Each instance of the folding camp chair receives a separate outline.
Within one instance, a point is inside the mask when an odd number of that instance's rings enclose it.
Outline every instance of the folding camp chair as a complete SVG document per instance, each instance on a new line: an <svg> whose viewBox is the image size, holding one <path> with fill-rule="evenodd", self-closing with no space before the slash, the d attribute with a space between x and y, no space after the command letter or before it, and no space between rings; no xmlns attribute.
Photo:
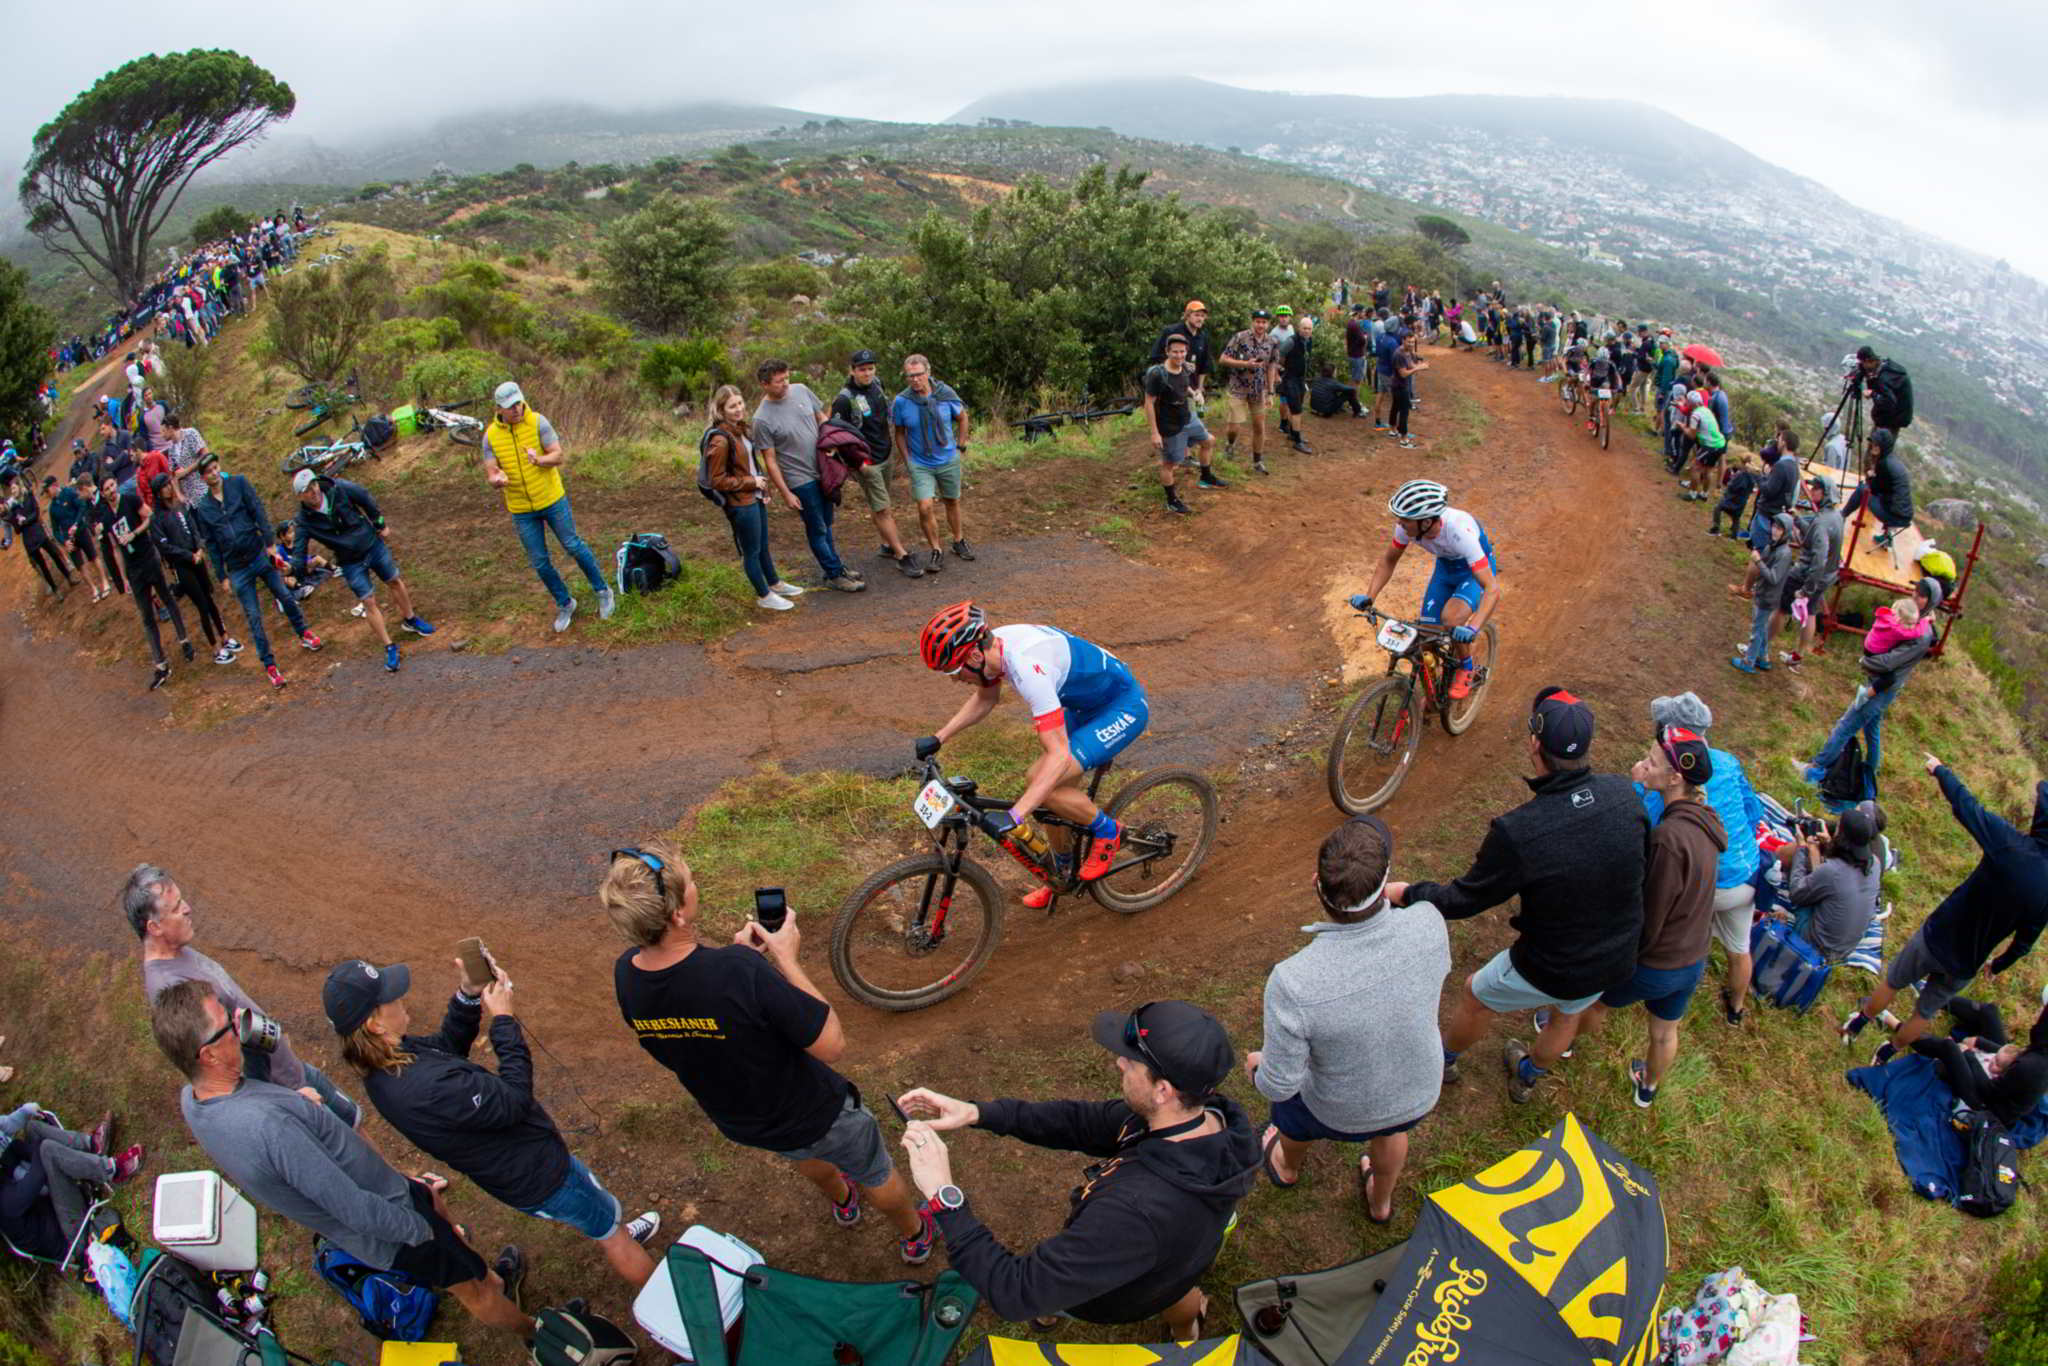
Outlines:
<svg viewBox="0 0 2048 1366"><path fill-rule="evenodd" d="M82 1279L86 1274L84 1251L105 1227L118 1226L119 1220L108 1208L112 1195L112 1186L97 1182L80 1182L80 1189L87 1195L87 1204L79 1226L61 1258L53 1258L24 1250L0 1233L0 1242L12 1255L34 1263L55 1267L62 1274L77 1273ZM62 1129L61 1119L53 1112L45 1110L41 1112L41 1121Z"/></svg>

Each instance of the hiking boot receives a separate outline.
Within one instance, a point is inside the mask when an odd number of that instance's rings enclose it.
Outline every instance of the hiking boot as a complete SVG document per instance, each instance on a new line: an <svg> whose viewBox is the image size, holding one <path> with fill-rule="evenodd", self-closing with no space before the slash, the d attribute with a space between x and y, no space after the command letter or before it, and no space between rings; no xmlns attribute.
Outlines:
<svg viewBox="0 0 2048 1366"><path fill-rule="evenodd" d="M915 579L923 577L926 571L916 563L914 556L907 553L895 562L900 572L906 577Z"/></svg>
<svg viewBox="0 0 2048 1366"><path fill-rule="evenodd" d="M161 663L156 665L148 686L149 691L154 691L162 687L168 680L171 674L169 663Z"/></svg>
<svg viewBox="0 0 2048 1366"><path fill-rule="evenodd" d="M1165 501L1166 508L1171 512L1178 514L1190 514L1192 510L1184 501L1174 494L1170 494Z"/></svg>
<svg viewBox="0 0 2048 1366"><path fill-rule="evenodd" d="M965 539L959 539L952 542L951 548L954 555L965 561L972 561L978 558Z"/></svg>
<svg viewBox="0 0 2048 1366"><path fill-rule="evenodd" d="M179 643L185 662L193 662L195 658L195 649L190 640L184 640Z"/></svg>
<svg viewBox="0 0 2048 1366"><path fill-rule="evenodd" d="M1110 836L1095 838L1088 853L1079 870L1079 879L1085 882L1099 879L1108 872L1120 847L1124 828L1119 824Z"/></svg>
<svg viewBox="0 0 2048 1366"><path fill-rule="evenodd" d="M112 1159L113 1168L110 1183L116 1185L124 1184L138 1173L144 1164L145 1152L143 1145L139 1144L130 1147Z"/></svg>
<svg viewBox="0 0 2048 1366"><path fill-rule="evenodd" d="M784 597L792 599L802 596L807 590L802 587L786 581L779 581L771 586L771 591Z"/></svg>
<svg viewBox="0 0 2048 1366"><path fill-rule="evenodd" d="M1647 1084L1647 1070L1645 1062L1639 1059L1631 1059L1627 1065L1627 1072L1632 1086L1634 1102L1638 1108L1649 1109L1656 1099L1657 1087Z"/></svg>
<svg viewBox="0 0 2048 1366"><path fill-rule="evenodd" d="M1206 467L1202 467L1197 488L1219 489L1231 487L1230 483L1215 475L1211 469Z"/></svg>
<svg viewBox="0 0 2048 1366"><path fill-rule="evenodd" d="M825 586L835 591L850 593L863 592L866 586L864 582L847 575L843 575L826 580Z"/></svg>
<svg viewBox="0 0 2048 1366"><path fill-rule="evenodd" d="M1529 1051L1521 1041L1510 1039L1504 1047L1502 1056L1507 1075L1507 1087L1510 1100L1517 1104L1526 1104L1532 1099L1537 1083L1543 1074L1533 1072L1533 1064L1529 1062Z"/></svg>
<svg viewBox="0 0 2048 1366"><path fill-rule="evenodd" d="M1449 691L1450 699L1461 700L1469 697L1472 687L1472 680L1476 669L1469 658L1462 661L1454 671Z"/></svg>
<svg viewBox="0 0 2048 1366"><path fill-rule="evenodd" d="M1261 455L1255 455L1252 462L1253 471L1260 475L1270 475L1271 471L1265 463Z"/></svg>
<svg viewBox="0 0 2048 1366"><path fill-rule="evenodd" d="M1459 1061L1458 1057L1450 1055L1446 1049L1442 1072L1442 1080L1445 1085L1452 1085L1460 1083Z"/></svg>
<svg viewBox="0 0 2048 1366"><path fill-rule="evenodd" d="M422 617L416 615L402 620L400 624L402 629L423 637L433 635L436 629Z"/></svg>
<svg viewBox="0 0 2048 1366"><path fill-rule="evenodd" d="M323 648L323 641L309 629L299 633L298 639L303 648L311 652L317 652Z"/></svg>
<svg viewBox="0 0 2048 1366"><path fill-rule="evenodd" d="M394 643L385 646L385 655L384 666L388 672L397 672L400 666L400 647Z"/></svg>
<svg viewBox="0 0 2048 1366"><path fill-rule="evenodd" d="M927 554L925 569L926 573L938 573L944 569L944 555L940 550L932 549Z"/></svg>
<svg viewBox="0 0 2048 1366"><path fill-rule="evenodd" d="M1872 1057L1871 1066L1880 1067L1887 1065L1898 1053L1898 1047L1888 1039L1876 1049Z"/></svg>
<svg viewBox="0 0 2048 1366"><path fill-rule="evenodd" d="M916 1236L902 1238L899 1243L902 1259L907 1265L916 1266L924 1264L929 1258L935 1245L937 1234L936 1222L928 1210L920 1208L918 1212L920 1220L920 1231Z"/></svg>
<svg viewBox="0 0 2048 1366"><path fill-rule="evenodd" d="M560 606L558 612L553 621L553 629L557 634L566 631L571 623L578 606L577 600L572 597L567 603Z"/></svg>
<svg viewBox="0 0 2048 1366"><path fill-rule="evenodd" d="M862 1213L859 1187L842 1172L840 1177L846 1184L847 1195L844 1203L836 1200L831 1202L831 1215L836 1225L843 1229L851 1229L860 1223Z"/></svg>
<svg viewBox="0 0 2048 1366"><path fill-rule="evenodd" d="M492 1270L502 1279L504 1296L523 1311L521 1295L528 1270L527 1257L517 1245L508 1244L501 1249L492 1263Z"/></svg>
<svg viewBox="0 0 2048 1366"><path fill-rule="evenodd" d="M1719 993L1725 1022L1731 1028L1742 1027L1747 1011L1734 1008L1732 994L1724 986Z"/></svg>
<svg viewBox="0 0 2048 1366"><path fill-rule="evenodd" d="M658 1234L662 1223L661 1216L657 1211L649 1210L637 1216L626 1224L626 1231L634 1241L644 1247L649 1245Z"/></svg>
<svg viewBox="0 0 2048 1366"><path fill-rule="evenodd" d="M265 666L266 679L276 688L282 688L287 685L287 681L275 664Z"/></svg>
<svg viewBox="0 0 2048 1366"><path fill-rule="evenodd" d="M1312 448L1298 436L1290 440L1290 446L1295 452L1306 455L1314 454Z"/></svg>
<svg viewBox="0 0 2048 1366"><path fill-rule="evenodd" d="M600 620L607 620L614 614L616 602L613 590L608 588L599 590L598 597Z"/></svg>

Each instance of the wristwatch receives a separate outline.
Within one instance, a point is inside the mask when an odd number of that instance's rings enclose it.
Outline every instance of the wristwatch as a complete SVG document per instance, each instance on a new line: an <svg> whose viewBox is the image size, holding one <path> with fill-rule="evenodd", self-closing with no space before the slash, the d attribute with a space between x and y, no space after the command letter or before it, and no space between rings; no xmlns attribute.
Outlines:
<svg viewBox="0 0 2048 1366"><path fill-rule="evenodd" d="M948 1184L942 1187L932 1196L927 1205L927 1212L935 1216L942 1211L960 1209L965 1203L964 1194L957 1185Z"/></svg>

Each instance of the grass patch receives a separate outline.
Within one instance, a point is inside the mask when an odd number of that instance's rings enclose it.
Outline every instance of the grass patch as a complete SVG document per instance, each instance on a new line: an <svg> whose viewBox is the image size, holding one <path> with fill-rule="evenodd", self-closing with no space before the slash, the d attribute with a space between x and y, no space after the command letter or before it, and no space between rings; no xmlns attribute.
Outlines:
<svg viewBox="0 0 2048 1366"><path fill-rule="evenodd" d="M653 594L626 593L618 596L616 609L610 620L592 620L586 624L586 633L596 644L629 645L676 639L716 641L744 625L753 594L747 579L737 565L715 561L692 561L683 576Z"/></svg>
<svg viewBox="0 0 2048 1366"><path fill-rule="evenodd" d="M1090 529L1091 534L1108 543L1127 556L1134 556L1145 546L1145 539L1138 527L1130 518L1120 514L1115 514L1097 521Z"/></svg>
<svg viewBox="0 0 2048 1366"><path fill-rule="evenodd" d="M1147 430L1142 412L1086 424L1072 423L1054 429L1050 436L1026 442L1017 430L1006 423L999 427L983 426L972 444L971 459L979 472L1012 469L1050 458L1084 458L1106 462L1118 458L1132 437L1142 436Z"/></svg>
<svg viewBox="0 0 2048 1366"><path fill-rule="evenodd" d="M615 490L639 483L685 474L686 461L672 443L650 440L620 440L595 445L578 452L569 464L579 484L588 483L604 490ZM694 479L694 461L687 473Z"/></svg>

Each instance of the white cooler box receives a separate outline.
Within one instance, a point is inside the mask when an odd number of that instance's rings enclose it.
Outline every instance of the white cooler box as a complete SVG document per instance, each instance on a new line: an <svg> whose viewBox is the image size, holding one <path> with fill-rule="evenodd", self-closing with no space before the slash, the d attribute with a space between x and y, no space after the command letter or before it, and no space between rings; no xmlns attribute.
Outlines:
<svg viewBox="0 0 2048 1366"><path fill-rule="evenodd" d="M695 1361L665 1257L659 1258L656 1273L643 1286L635 1299L633 1310L635 1321L662 1347L686 1361ZM692 1225L677 1242L700 1250L716 1262L741 1272L764 1261L758 1252L742 1241L700 1225ZM743 1307L743 1281L714 1264L712 1274L724 1326L729 1330L739 1317Z"/></svg>
<svg viewBox="0 0 2048 1366"><path fill-rule="evenodd" d="M160 1175L156 1180L152 1211L153 1237L158 1243L201 1271L251 1271L258 1267L257 1217L255 1207L214 1171L194 1171Z"/></svg>

